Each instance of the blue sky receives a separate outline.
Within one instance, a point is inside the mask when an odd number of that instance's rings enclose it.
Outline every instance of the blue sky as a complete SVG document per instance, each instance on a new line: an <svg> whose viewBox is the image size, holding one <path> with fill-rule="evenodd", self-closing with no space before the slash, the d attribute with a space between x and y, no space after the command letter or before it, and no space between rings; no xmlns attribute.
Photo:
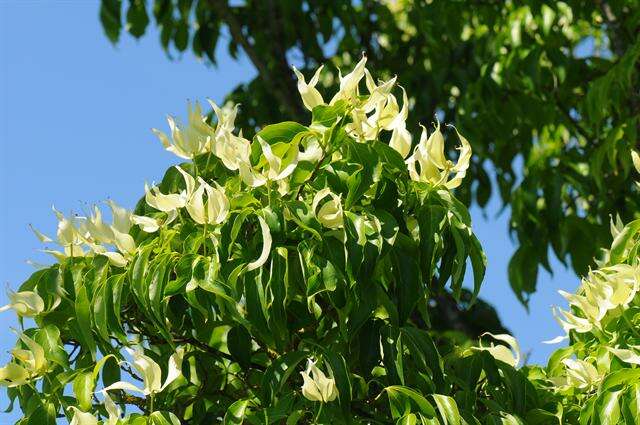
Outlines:
<svg viewBox="0 0 640 425"><path fill-rule="evenodd" d="M245 56L236 62L220 51L218 68L207 66L188 53L172 61L161 49L157 32L153 29L139 41L125 35L115 48L103 35L98 18L99 1L61 1L0 0L0 285L15 289L34 269L25 261L50 262L49 257L37 251L43 247L28 229L29 222L48 235L55 233L56 221L51 209L52 204L65 213L86 211L88 206L110 198L131 209L143 192L144 181L159 180L167 167L178 162L176 157L165 151L150 131L152 127L166 129L166 114L185 116L187 99L204 101L207 97L219 102L236 84L253 78L255 70ZM538 292L532 297L529 315L518 302L508 286L506 274L508 260L514 249L507 233L508 211L498 217L499 203L492 201L485 212L473 208L474 229L487 253L489 265L481 296L495 305L503 321L514 333L532 362L542 363L554 348L539 343L562 332L551 316L550 305L563 304L557 289L574 290L579 280L555 261L553 277L541 272ZM15 337L7 328L18 324L8 311L0 319L5 324L0 335L0 363L6 363ZM0 416L0 424L17 416L12 414ZM0 407L6 407L6 394L1 390ZM5 290L0 290L0 306L6 303Z"/></svg>

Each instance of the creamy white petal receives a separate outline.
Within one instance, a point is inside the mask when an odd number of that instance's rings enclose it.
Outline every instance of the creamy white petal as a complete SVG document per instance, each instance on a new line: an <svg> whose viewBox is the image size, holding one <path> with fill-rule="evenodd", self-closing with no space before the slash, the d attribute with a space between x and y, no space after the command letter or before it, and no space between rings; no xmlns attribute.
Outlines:
<svg viewBox="0 0 640 425"><path fill-rule="evenodd" d="M269 256L271 248L272 243L272 239L269 228L265 220L261 216L257 216L260 224L263 242L262 250L261 254L258 259L252 262L247 265L247 270L250 271L258 268L265 264Z"/></svg>

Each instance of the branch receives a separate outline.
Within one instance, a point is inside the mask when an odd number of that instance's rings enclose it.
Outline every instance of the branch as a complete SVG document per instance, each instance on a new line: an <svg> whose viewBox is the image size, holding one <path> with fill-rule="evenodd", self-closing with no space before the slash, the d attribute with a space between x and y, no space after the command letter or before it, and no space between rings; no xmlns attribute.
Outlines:
<svg viewBox="0 0 640 425"><path fill-rule="evenodd" d="M127 394L123 390L118 390L111 393L115 395L116 402L124 404L134 405L140 409L145 414L149 413L147 407L147 400L144 398L131 395Z"/></svg>
<svg viewBox="0 0 640 425"><path fill-rule="evenodd" d="M174 341L178 343L187 343L202 350L215 356L222 357L233 362L237 361L231 356L225 353L210 346L209 345L192 337L174 335ZM253 368L264 371L266 369L262 366L254 363L252 366Z"/></svg>
<svg viewBox="0 0 640 425"><path fill-rule="evenodd" d="M287 66L286 75L282 75L276 76L280 79L284 78L284 85L279 88L270 71L266 62L264 62L248 39L243 33L241 24L230 8L225 0L209 0L209 4L218 12L222 19L227 25L234 41L242 46L243 49L254 65L257 69L262 79L267 86L279 100L292 117L298 117L304 113L299 103L291 98L291 94L289 84L287 84L287 79L291 79L291 73Z"/></svg>

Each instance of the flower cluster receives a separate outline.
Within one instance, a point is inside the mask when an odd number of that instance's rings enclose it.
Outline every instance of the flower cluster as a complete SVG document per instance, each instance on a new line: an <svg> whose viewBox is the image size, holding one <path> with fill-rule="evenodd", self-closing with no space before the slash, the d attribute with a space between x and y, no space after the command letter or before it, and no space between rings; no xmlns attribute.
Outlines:
<svg viewBox="0 0 640 425"><path fill-rule="evenodd" d="M60 261L68 257L79 257L97 255L102 255L108 258L112 264L121 267L125 266L136 251L136 245L133 238L129 233L132 227L136 225L146 232L154 232L158 230L160 224L155 218L137 215L110 200L106 202L111 210L113 220L111 224L104 222L100 208L96 205L89 217L76 215L71 217L67 217L54 208L58 222L56 243L62 247L62 251L47 249L43 251L50 254ZM54 242L53 239L32 228L37 237L44 243ZM115 247L116 251L111 251L108 247Z"/></svg>

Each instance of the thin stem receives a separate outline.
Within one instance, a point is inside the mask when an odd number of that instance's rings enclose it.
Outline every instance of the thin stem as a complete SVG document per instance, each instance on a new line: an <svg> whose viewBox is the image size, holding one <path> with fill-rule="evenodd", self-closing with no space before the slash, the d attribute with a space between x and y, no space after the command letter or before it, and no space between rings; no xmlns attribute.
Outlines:
<svg viewBox="0 0 640 425"><path fill-rule="evenodd" d="M313 422L317 424L320 416L322 412L324 404L324 403L321 402L320 401L318 410L316 414Z"/></svg>
<svg viewBox="0 0 640 425"><path fill-rule="evenodd" d="M192 161L195 175L196 178L199 177L199 172L196 160L196 156L195 155L192 157Z"/></svg>
<svg viewBox="0 0 640 425"><path fill-rule="evenodd" d="M203 254L206 258L207 254L207 237L208 223L206 222L204 223L203 234Z"/></svg>

